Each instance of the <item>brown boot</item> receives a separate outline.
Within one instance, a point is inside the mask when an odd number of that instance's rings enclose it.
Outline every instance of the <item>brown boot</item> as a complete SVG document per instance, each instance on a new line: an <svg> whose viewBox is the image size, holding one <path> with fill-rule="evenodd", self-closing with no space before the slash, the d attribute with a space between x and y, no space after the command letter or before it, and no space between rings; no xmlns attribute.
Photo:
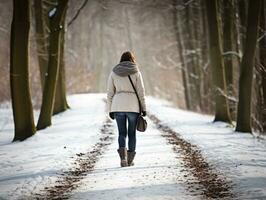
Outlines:
<svg viewBox="0 0 266 200"><path fill-rule="evenodd" d="M134 164L134 162L133 161L136 154L136 152L131 152L129 151L127 152L128 156L128 166L133 166Z"/></svg>
<svg viewBox="0 0 266 200"><path fill-rule="evenodd" d="M128 166L127 159L127 149L125 148L120 148L116 151L118 151L121 161L120 165L122 166L120 167L124 167Z"/></svg>

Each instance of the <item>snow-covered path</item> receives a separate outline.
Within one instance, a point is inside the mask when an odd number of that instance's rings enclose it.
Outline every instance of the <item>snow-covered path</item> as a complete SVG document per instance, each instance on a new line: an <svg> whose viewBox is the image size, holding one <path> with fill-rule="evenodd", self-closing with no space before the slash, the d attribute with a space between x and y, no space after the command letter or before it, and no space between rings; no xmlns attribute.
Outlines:
<svg viewBox="0 0 266 200"><path fill-rule="evenodd" d="M104 110L105 105L103 101L105 94L80 94L67 97L72 109L53 117L53 126L39 132L25 141L12 143L13 131L12 113L10 106L0 108L0 200L33 199L40 194L40 199L106 199L110 200L121 199L138 199L142 200L165 199L212 199L223 196L227 199L266 199L266 142L248 134L234 132L234 128L224 123L212 123L213 116L199 114L178 109L168 102L151 97L147 97L147 102L149 114L147 131L143 133L137 133L137 153L134 167L119 168L119 157L116 151L117 147L117 130L114 120L106 127L106 114ZM72 176L69 180L66 173ZM105 140L109 135L112 139ZM85 166L85 170L81 168L78 166Z"/></svg>
<svg viewBox="0 0 266 200"><path fill-rule="evenodd" d="M95 170L86 177L81 183L81 187L74 191L71 199L81 199L114 200L119 199L123 200L128 199L157 200L166 199L194 199L186 191L180 178L180 166L179 161L172 150L171 146L167 144L165 139L161 135L152 122L149 119L149 127L146 133L137 133L137 152L135 160L135 166L122 168L120 166L119 157L116 151L117 147L117 140L114 141L107 151L96 165Z"/></svg>

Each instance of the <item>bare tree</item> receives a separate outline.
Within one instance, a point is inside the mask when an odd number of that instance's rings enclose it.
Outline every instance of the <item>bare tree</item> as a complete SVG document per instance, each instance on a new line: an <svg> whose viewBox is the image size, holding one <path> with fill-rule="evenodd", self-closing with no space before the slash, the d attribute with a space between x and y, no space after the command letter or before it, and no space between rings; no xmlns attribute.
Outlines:
<svg viewBox="0 0 266 200"><path fill-rule="evenodd" d="M233 34L234 27L233 29L234 23L234 12L233 3L235 3L231 0L224 0L223 3L223 46L224 58L225 76L227 91L230 96L233 96L234 91L233 88L233 55L226 52L232 52L233 50L233 41L234 32ZM234 112L233 113L234 107L234 102L230 102L229 105L230 116L232 117Z"/></svg>
<svg viewBox="0 0 266 200"><path fill-rule="evenodd" d="M236 131L247 132L252 132L251 127L251 96L252 92L253 72L255 53L257 41L258 28L259 22L260 10L261 0L253 1L249 0L248 17L248 21L246 38L245 45L244 54L242 59L241 66L239 84L239 99L237 113L237 122Z"/></svg>
<svg viewBox="0 0 266 200"><path fill-rule="evenodd" d="M260 130L264 133L266 133L266 26L265 19L266 21L265 10L265 5L266 7L265 1L262 1L261 12L260 23L260 27L262 30L262 34L259 49L260 47L260 67L261 81L261 85L259 85L260 91L261 105L261 109L257 112L261 112L261 118L260 123L261 121L262 130Z"/></svg>
<svg viewBox="0 0 266 200"><path fill-rule="evenodd" d="M201 11L202 31L200 40L201 42L201 47L200 45L201 53L201 66L200 66L202 70L202 91L202 109L201 111L209 113L212 112L213 108L213 104L211 88L212 87L211 83L211 79L210 72L211 72L209 60L209 33L207 25L208 23L206 11L206 1L201 1L201 5L202 13Z"/></svg>
<svg viewBox="0 0 266 200"><path fill-rule="evenodd" d="M35 25L36 35L37 53L39 65L40 76L41 80L41 84L42 90L43 90L45 83L45 76L47 72L49 55L48 57L49 45L49 31L48 10L52 7L48 5L43 2L43 0L36 0L34 1L35 17Z"/></svg>
<svg viewBox="0 0 266 200"><path fill-rule="evenodd" d="M19 140L23 140L33 135L36 131L34 123L33 113L30 93L29 84L28 65L29 67L28 54L29 37L30 21L30 9L29 0L22 1L20 0L13 0L13 18L11 28L11 42L10 71L11 93L12 101L13 113L15 128L15 135L13 141Z"/></svg>
<svg viewBox="0 0 266 200"><path fill-rule="evenodd" d="M185 59L187 67L188 78L189 78L188 86L191 93L190 95L191 97L191 108L194 110L200 110L201 104L201 96L200 91L201 93L200 84L200 78L199 67L197 61L196 44L195 46L196 37L195 30L196 28L194 22L193 22L195 14L193 8L192 10L193 3L188 0L184 0L184 17L185 23L181 24L183 25L184 32L187 34L183 34L183 37L185 49Z"/></svg>
<svg viewBox="0 0 266 200"><path fill-rule="evenodd" d="M240 20L239 19L240 24L239 25L240 29L239 34L240 32L240 46L241 44L240 48L242 52L244 46L245 41L245 37L247 21L247 15L248 1L246 0L238 0L238 12Z"/></svg>
<svg viewBox="0 0 266 200"><path fill-rule="evenodd" d="M191 108L191 99L189 83L189 79L188 74L186 61L184 59L184 47L183 34L182 29L180 12L177 11L177 5L178 7L177 0L173 0L173 16L174 28L176 36L178 47L178 51L182 69L182 79L184 88L185 98L186 108L190 110Z"/></svg>
<svg viewBox="0 0 266 200"><path fill-rule="evenodd" d="M66 92L65 73L65 60L64 56L65 48L64 50L65 44L65 31L62 31L60 40L59 61L59 70L58 79L56 83L56 90L55 99L54 103L53 114L56 114L64 111L68 109L69 107L66 97ZM63 23L65 23L65 14L64 16Z"/></svg>
<svg viewBox="0 0 266 200"><path fill-rule="evenodd" d="M59 72L60 44L61 39L64 28L64 16L66 12L68 0L60 0L57 6L53 8L50 12L50 25L51 29L50 36L50 45L48 69L48 74L46 77L41 109L40 116L38 121L37 128L39 130L51 125L51 119L53 111L57 81Z"/></svg>
<svg viewBox="0 0 266 200"><path fill-rule="evenodd" d="M209 32L212 34L209 34L210 38L210 56L212 71L212 77L214 90L215 102L215 117L214 121L218 121L231 122L228 105L228 101L226 97L226 89L224 65L221 53L221 38L220 25L218 19L218 17L217 0L208 0L206 1L208 21Z"/></svg>
<svg viewBox="0 0 266 200"><path fill-rule="evenodd" d="M58 0L45 1L41 0L35 0L34 5L35 10L36 34L36 38L39 64L41 81L42 89L44 89L45 81L45 77L47 73L48 69L49 53L49 45L50 31L51 29L49 21L49 17L48 15L50 10L56 5ZM56 83L56 91L54 104L53 115L64 111L69 108L66 98L65 74L64 48L65 39L64 41L65 34L64 30L61 35L60 42L60 47L59 72L58 79ZM65 23L66 14L64 14L63 22Z"/></svg>

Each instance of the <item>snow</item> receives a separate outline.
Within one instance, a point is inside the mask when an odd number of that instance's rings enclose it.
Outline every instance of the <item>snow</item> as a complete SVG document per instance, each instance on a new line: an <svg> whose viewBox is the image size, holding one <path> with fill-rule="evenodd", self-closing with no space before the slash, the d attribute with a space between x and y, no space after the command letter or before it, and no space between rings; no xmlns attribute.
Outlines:
<svg viewBox="0 0 266 200"><path fill-rule="evenodd" d="M48 15L50 18L54 16L57 10L57 8L55 7L51 9L48 13Z"/></svg>
<svg viewBox="0 0 266 200"><path fill-rule="evenodd" d="M32 137L23 142L19 142L11 143L13 136L13 125L10 121L0 132L0 156L1 160L0 169L0 198L15 199L23 195L27 196L33 191L45 184L52 184L55 180L56 173L63 169L70 167L71 163L70 157L78 153L83 152L90 148L98 139L100 132L99 130L105 118L104 113L103 94L91 94L89 95L73 95L68 98L71 109L63 113L53 117L53 125L50 127L38 132ZM12 112L6 110L3 113L1 110L1 122L6 123L5 114ZM11 117L7 116L9 120ZM2 123L0 127L4 125Z"/></svg>
<svg viewBox="0 0 266 200"><path fill-rule="evenodd" d="M248 133L234 132L234 127L225 123L217 122L213 124L213 116L200 114L186 111L174 108L172 104L168 102L159 100L151 97L149 101L150 112L155 115L166 124L172 128L188 141L200 147L208 161L226 174L235 184L235 189L240 199L243 198L247 199L251 198L256 199L266 199L266 141Z"/></svg>
<svg viewBox="0 0 266 200"><path fill-rule="evenodd" d="M88 151L98 140L100 136L100 130L106 118L105 111L104 94L78 94L67 97L72 109L53 117L53 125L37 133L32 137L22 142L12 143L13 131L12 113L9 105L0 106L0 199L20 199L55 183L58 172L69 169L73 161L72 157L78 153ZM143 133L138 132L137 139L137 151L134 167L120 168L118 155L116 151L117 147L116 138L97 163L94 170L81 180L81 186L72 191L70 199L143 199L148 200L155 199L203 199L200 195L193 195L185 188L182 178L182 170L180 158L173 152L172 147L168 144L154 124L148 118L148 130ZM199 114L178 109L169 102L148 96L147 101L148 112L157 116L160 120L178 133L186 140L200 148L205 159L229 178L234 184L234 193L241 199L266 199L266 141L249 134L235 132L233 127L224 123L212 123L213 116ZM39 112L35 112L36 120ZM113 127L117 126L113 120Z"/></svg>
<svg viewBox="0 0 266 200"><path fill-rule="evenodd" d="M182 181L178 180L180 173L179 162L171 148L161 136L160 132L153 126L148 127L150 128L144 133L138 132L136 156L134 162L136 163L134 167L120 168L119 163L119 158L116 150L118 147L116 142L111 145L108 151L96 166L94 172L86 177L82 182L82 186L75 191L71 199L86 199L109 200L111 196L114 199L148 199L158 200L165 199L178 199L184 199L188 197L192 198L184 189L182 185ZM153 123L149 120L148 120L149 126Z"/></svg>

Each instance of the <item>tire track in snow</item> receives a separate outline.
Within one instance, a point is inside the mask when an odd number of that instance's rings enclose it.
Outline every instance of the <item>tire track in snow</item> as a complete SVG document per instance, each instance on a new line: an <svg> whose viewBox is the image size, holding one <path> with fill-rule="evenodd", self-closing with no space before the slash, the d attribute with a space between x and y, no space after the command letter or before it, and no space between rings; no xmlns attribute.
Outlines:
<svg viewBox="0 0 266 200"><path fill-rule="evenodd" d="M103 125L101 129L101 135L99 141L93 146L92 150L86 153L80 153L76 154L76 157L73 163L73 167L66 171L64 171L58 175L57 180L53 186L47 186L42 190L38 193L32 194L32 199L47 199L51 200L51 199L55 200L68 199L70 196L72 191L80 185L80 181L88 174L93 171L96 163L100 158L101 155L104 154L107 148L112 142L114 138L112 130L112 122L107 118Z"/></svg>
<svg viewBox="0 0 266 200"><path fill-rule="evenodd" d="M166 125L154 115L148 113L148 116L155 124L158 129L162 132L162 136L166 138L168 143L171 145L175 153L177 153L182 160L182 166L185 168L181 171L184 172L183 176L186 184L187 190L192 193L199 193L204 196L208 199L233 199L235 196L232 191L233 184L223 175L218 170L213 167L206 161L202 155L200 150L197 146L190 143L179 136L180 135ZM191 179L188 175L192 176Z"/></svg>

